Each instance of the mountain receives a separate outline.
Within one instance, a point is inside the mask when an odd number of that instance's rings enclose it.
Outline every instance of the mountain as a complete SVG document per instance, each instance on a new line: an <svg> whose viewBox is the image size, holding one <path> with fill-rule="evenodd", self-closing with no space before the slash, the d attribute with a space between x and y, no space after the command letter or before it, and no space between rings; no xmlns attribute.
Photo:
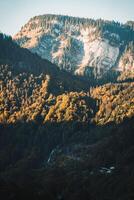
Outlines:
<svg viewBox="0 0 134 200"><path fill-rule="evenodd" d="M51 86L51 90L56 93L56 92L60 94L64 91L79 91L84 90L89 88L89 82L77 76L74 76L67 72L63 70L61 72L58 67L47 60L43 59L42 59L36 54L37 55L33 54L28 50L23 48L21 48L12 41L12 38L3 34L0 34L0 64L3 65L7 65L11 68L12 68L14 74L21 73L25 72L30 74L30 73L37 76L40 75L46 75L50 76L50 80L52 77L53 81L53 85Z"/></svg>
<svg viewBox="0 0 134 200"><path fill-rule="evenodd" d="M13 123L19 121L29 122L30 121L40 121L40 123L45 123L46 121L57 122L72 121L87 122L94 121L98 124L104 124L112 121L116 122L120 122L127 117L133 116L133 87L134 89L133 79L129 82L119 83L120 79L120 75L118 78L119 80L114 83L108 83L101 86L94 86L87 81L71 74L65 71L59 70L59 68L46 60L42 60L39 56L33 54L26 49L21 48L13 42L11 38L1 34L0 55L0 81L0 100L1 98L0 107L1 107L0 114L0 123Z"/></svg>
<svg viewBox="0 0 134 200"><path fill-rule="evenodd" d="M127 200L133 200L134 196L134 150L133 146L134 142L134 77L132 72L128 70L112 78L113 74L108 75L99 81L91 77L88 79L74 75L64 70L60 70L57 66L35 54L31 53L28 49L22 48L15 43L12 38L0 33L0 198L6 200L23 199L44 200L42 199L53 200L79 200L83 199L87 200L91 199L98 200L114 200L118 199ZM130 54L131 44L124 51L122 55L123 65L129 61L125 62L126 55Z"/></svg>
<svg viewBox="0 0 134 200"><path fill-rule="evenodd" d="M134 55L133 51L128 53L126 50L131 44L132 50L134 47L134 35L133 22L129 22L125 24L121 24L117 22L112 21L96 20L80 18L66 16L56 15L42 15L31 18L28 23L22 27L20 31L13 37L16 42L22 47L27 48L31 51L35 53L35 52L43 58L47 59L53 63L57 64L61 68L73 73L73 74L84 75L91 77L93 75L98 78L102 77L109 69L113 68L116 70L124 71L124 67L127 70L134 70L134 65L133 61ZM125 62L125 65L121 64Z"/></svg>

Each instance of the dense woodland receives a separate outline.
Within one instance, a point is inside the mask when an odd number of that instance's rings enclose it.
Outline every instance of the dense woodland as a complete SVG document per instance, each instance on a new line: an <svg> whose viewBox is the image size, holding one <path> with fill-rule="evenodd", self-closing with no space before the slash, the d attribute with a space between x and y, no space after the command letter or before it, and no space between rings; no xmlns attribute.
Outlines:
<svg viewBox="0 0 134 200"><path fill-rule="evenodd" d="M134 199L134 161L133 157L134 153L134 149L133 145L134 139L133 135L134 129L134 81L133 77L124 73L117 77L114 73L108 74L103 80L85 79L77 76L73 76L65 71L60 70L54 65L38 56L31 53L27 49L22 49L14 43L10 37L0 34L0 197L5 200L24 199L73 200L77 199L98 200L129 200ZM112 81L109 84L108 79Z"/></svg>

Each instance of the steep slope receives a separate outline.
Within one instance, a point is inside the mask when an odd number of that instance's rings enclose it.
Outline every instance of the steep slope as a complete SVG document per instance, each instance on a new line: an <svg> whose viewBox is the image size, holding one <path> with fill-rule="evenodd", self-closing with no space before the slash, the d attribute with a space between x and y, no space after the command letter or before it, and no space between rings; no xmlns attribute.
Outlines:
<svg viewBox="0 0 134 200"><path fill-rule="evenodd" d="M5 200L23 199L44 200L42 199L53 200L79 200L83 199L87 200L91 199L98 200L114 200L118 199L127 200L133 200L134 196L134 161L133 157L134 151L133 145L134 139L134 83L133 79L129 82L125 81L118 83L110 83L94 87L90 87L85 80L64 71L60 71L56 66L38 56L31 53L26 49L22 49L12 41L10 37L0 34L0 138L0 197Z"/></svg>
<svg viewBox="0 0 134 200"><path fill-rule="evenodd" d="M121 58L120 57L119 68L122 72L122 70L125 71L134 71L134 41L132 42L127 45L125 50Z"/></svg>
<svg viewBox="0 0 134 200"><path fill-rule="evenodd" d="M118 66L119 59L123 52L126 46L129 42L134 41L134 32L132 27L128 24L124 25L114 22L99 20L84 19L72 17L55 15L43 15L32 18L24 27L23 26L20 32L13 37L16 42L21 46L29 49L33 52L35 52L42 57L47 59L56 64L60 67L75 74L91 76L91 75L99 78L113 67ZM120 69L122 68L120 63Z"/></svg>
<svg viewBox="0 0 134 200"><path fill-rule="evenodd" d="M64 115L71 120L75 118L81 121L84 116L88 114L83 106L88 97L89 103L90 101L88 94L83 90L87 91L89 87L89 83L88 82L70 74L68 72L59 70L56 66L45 60L43 60L38 56L33 54L26 49L22 49L17 45L13 42L11 38L4 35L0 34L1 43L0 44L0 123L13 123L17 121L34 121L44 122L51 118L53 108L55 104L57 105L63 101L63 104L59 110L63 112L61 116L57 116L57 120L56 121ZM73 116L73 111L80 108L81 109L76 116ZM74 110L73 106L78 98L78 104ZM69 107L70 111L66 110L64 106ZM80 112L83 113L83 117L79 116ZM87 110L91 113L89 107ZM80 91L84 91L79 94ZM65 98L66 100L66 106L65 103Z"/></svg>
<svg viewBox="0 0 134 200"><path fill-rule="evenodd" d="M105 124L112 121L119 123L126 117L132 117L134 114L134 86L133 81L124 83L106 84L100 86L92 87L84 80L72 75L67 72L59 70L57 67L35 55L31 53L26 49L22 49L14 43L12 41L10 37L7 37L1 34L0 55L0 123L15 123L19 121L30 122L31 120L40 124L48 122L57 122L57 123L74 121L78 122L91 123L92 120L97 124Z"/></svg>
<svg viewBox="0 0 134 200"><path fill-rule="evenodd" d="M85 90L89 88L89 82L86 81L77 76L74 76L69 73L65 71L61 71L57 66L46 60L45 59L41 59L37 54L32 54L29 50L21 48L12 41L11 37L7 37L6 35L0 34L0 64L3 65L8 65L10 69L7 70L5 69L7 74L8 70L12 71L14 76L15 76L20 73L27 73L32 74L36 76L43 76L47 75L52 79L53 79L50 89L51 92L60 94L64 91L78 91Z"/></svg>

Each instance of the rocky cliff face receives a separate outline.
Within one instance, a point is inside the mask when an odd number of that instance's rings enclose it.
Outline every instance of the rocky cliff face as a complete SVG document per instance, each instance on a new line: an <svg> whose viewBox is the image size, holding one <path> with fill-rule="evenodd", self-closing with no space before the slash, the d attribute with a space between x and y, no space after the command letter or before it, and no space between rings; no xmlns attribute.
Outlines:
<svg viewBox="0 0 134 200"><path fill-rule="evenodd" d="M128 71L134 71L134 47L133 43L130 43L127 47L122 56L121 57L119 64L119 69L125 71L123 70Z"/></svg>
<svg viewBox="0 0 134 200"><path fill-rule="evenodd" d="M113 67L119 67L121 71L124 68L121 64L122 60L120 60L126 46L129 42L134 40L134 31L130 26L126 25L122 25L118 23L100 20L83 19L65 16L51 15L44 15L32 18L24 27L22 27L21 31L14 36L14 40L21 46L29 49L33 52L50 61L57 64L60 68L71 72L74 74L91 76L93 74L98 78L100 77Z"/></svg>

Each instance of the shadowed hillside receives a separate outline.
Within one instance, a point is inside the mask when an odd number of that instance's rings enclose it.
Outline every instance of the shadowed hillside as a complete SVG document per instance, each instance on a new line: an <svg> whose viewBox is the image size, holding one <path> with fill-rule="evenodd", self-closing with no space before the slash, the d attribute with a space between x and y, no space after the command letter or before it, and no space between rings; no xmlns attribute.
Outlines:
<svg viewBox="0 0 134 200"><path fill-rule="evenodd" d="M134 160L133 158L134 150L133 146L134 140L133 134L134 130L134 85L133 78L122 78L123 74L117 78L114 74L109 75L112 82L105 84L108 80L108 76L99 81L92 79L90 81L70 74L59 69L51 63L28 51L19 47L10 38L0 33L0 139L0 197L5 200L23 199L44 200L69 200L91 200L133 200L134 196Z"/></svg>

